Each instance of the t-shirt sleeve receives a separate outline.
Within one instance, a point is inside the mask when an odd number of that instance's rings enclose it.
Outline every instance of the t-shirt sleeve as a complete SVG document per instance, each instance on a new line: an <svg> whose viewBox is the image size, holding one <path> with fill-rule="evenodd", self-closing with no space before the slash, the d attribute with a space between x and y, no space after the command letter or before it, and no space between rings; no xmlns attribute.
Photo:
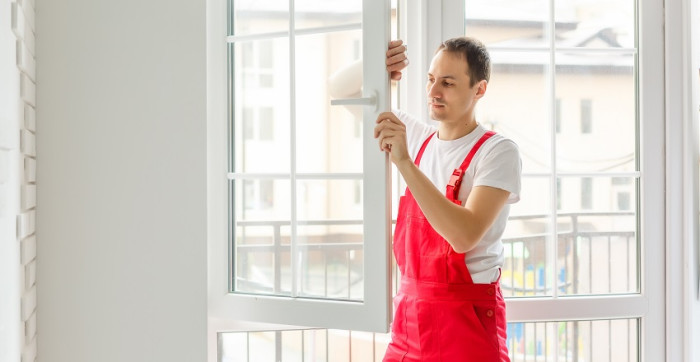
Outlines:
<svg viewBox="0 0 700 362"><path fill-rule="evenodd" d="M503 139L496 143L492 148L483 150L487 152L481 160L476 166L473 186L488 186L501 189L510 192L507 203L517 203L520 199L522 166L518 147L515 143L507 139Z"/></svg>
<svg viewBox="0 0 700 362"><path fill-rule="evenodd" d="M435 131L435 128L423 122L419 121L411 115L397 109L392 109L392 112L406 125L407 143L408 151L411 159L415 159L418 151L427 137Z"/></svg>

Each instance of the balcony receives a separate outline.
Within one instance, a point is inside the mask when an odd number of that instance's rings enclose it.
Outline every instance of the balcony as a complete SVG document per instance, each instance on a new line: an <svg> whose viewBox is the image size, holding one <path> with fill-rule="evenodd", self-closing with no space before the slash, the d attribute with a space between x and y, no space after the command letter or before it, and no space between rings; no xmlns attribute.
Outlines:
<svg viewBox="0 0 700 362"><path fill-rule="evenodd" d="M507 299L517 298L637 293L639 289L638 249L635 212L578 212L553 215L527 215L511 216L509 222L518 232L503 238L505 260L501 278L501 286ZM638 354L639 324L637 319L508 323L508 346L512 361L636 361ZM389 340L389 335L349 331L310 329L304 330L228 333L222 335L222 361L361 361L380 361ZM298 275L299 288L298 297L362 301L363 247L361 235L341 232L348 227L361 227L361 220L330 221L324 220L298 223L321 233L298 237L296 249L303 272ZM237 222L237 231L255 230L258 235L245 235L246 244L235 245L236 289L242 292L270 295L291 295L291 252L290 223L285 221ZM394 285L397 286L397 269L394 265ZM552 238L556 235L556 251Z"/></svg>

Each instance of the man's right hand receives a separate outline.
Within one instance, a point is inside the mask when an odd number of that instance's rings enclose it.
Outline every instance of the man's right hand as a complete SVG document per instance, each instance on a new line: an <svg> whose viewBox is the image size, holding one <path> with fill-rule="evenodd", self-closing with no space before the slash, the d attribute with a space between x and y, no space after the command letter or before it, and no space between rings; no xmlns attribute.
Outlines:
<svg viewBox="0 0 700 362"><path fill-rule="evenodd" d="M401 79L402 75L401 69L402 70L408 66L409 62L407 56L407 48L405 43L401 40L394 40L389 42L388 50L386 53L386 59L387 71L390 72L391 79L397 81Z"/></svg>

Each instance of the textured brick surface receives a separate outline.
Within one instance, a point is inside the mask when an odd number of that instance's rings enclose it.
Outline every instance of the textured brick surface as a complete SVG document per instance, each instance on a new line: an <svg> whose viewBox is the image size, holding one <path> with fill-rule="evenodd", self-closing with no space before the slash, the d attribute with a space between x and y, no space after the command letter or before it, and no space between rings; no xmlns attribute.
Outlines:
<svg viewBox="0 0 700 362"><path fill-rule="evenodd" d="M29 130L32 131L36 131L36 118L35 109L31 105L25 104L23 108L24 110L23 119L24 117L24 127Z"/></svg>
<svg viewBox="0 0 700 362"><path fill-rule="evenodd" d="M36 215L35 217L36 213L33 209L29 211L18 215L18 220L17 224L18 230L18 238L22 239L30 235L34 234L36 227L35 221Z"/></svg>
<svg viewBox="0 0 700 362"><path fill-rule="evenodd" d="M36 313L34 313L24 324L24 333L25 337L27 340L31 340L32 338L36 333Z"/></svg>
<svg viewBox="0 0 700 362"><path fill-rule="evenodd" d="M21 0L23 1L20 1L26 21L32 31L35 31L35 13L32 2L25 1Z"/></svg>
<svg viewBox="0 0 700 362"><path fill-rule="evenodd" d="M32 262L26 265L25 268L25 288L31 288L35 285L36 281L36 261L32 261Z"/></svg>
<svg viewBox="0 0 700 362"><path fill-rule="evenodd" d="M22 74L20 78L20 93L23 101L35 107L36 95L36 88L34 83L26 74Z"/></svg>
<svg viewBox="0 0 700 362"><path fill-rule="evenodd" d="M21 133L20 142L21 152L26 155L36 156L36 151L35 136L31 131L23 130L19 132Z"/></svg>
<svg viewBox="0 0 700 362"><path fill-rule="evenodd" d="M36 307L37 297L36 292L36 288L32 288L24 294L22 298L21 305L22 320L25 321L29 319L34 312Z"/></svg>
<svg viewBox="0 0 700 362"><path fill-rule="evenodd" d="M21 202L23 210L27 210L36 207L36 185L23 185L21 189Z"/></svg>
<svg viewBox="0 0 700 362"><path fill-rule="evenodd" d="M34 158L28 157L24 157L24 182L27 183L32 183L36 182L36 161Z"/></svg>
<svg viewBox="0 0 700 362"><path fill-rule="evenodd" d="M37 358L37 319L36 315L37 297L37 241L35 233L36 227L36 135L36 118L34 105L36 101L35 1L30 0L11 0L0 4L11 9L11 23L0 22L1 31L15 35L15 41L5 43L7 48L0 49L4 55L15 51L16 73L11 82L0 83L0 90L4 97L7 93L11 98L9 104L16 105L16 113L3 113L3 117L12 117L0 119L0 241L10 240L18 243L19 250L15 256L20 265L15 275L23 279L21 285L22 289L12 296L20 299L20 315L14 317L22 322L14 329L21 333L19 351L22 362L34 362Z"/></svg>
<svg viewBox="0 0 700 362"><path fill-rule="evenodd" d="M24 13L21 7L18 3L14 2L12 5L12 29L18 39L24 39L25 35L25 32L28 28L25 19Z"/></svg>
<svg viewBox="0 0 700 362"><path fill-rule="evenodd" d="M25 74L33 81L36 79L36 63L33 55L29 51L23 41L19 40L16 42L17 46L16 52L17 64L18 68Z"/></svg>
<svg viewBox="0 0 700 362"><path fill-rule="evenodd" d="M25 347L22 354L22 362L33 362L36 360L37 354L37 342L35 337L29 344L25 345Z"/></svg>
<svg viewBox="0 0 700 362"><path fill-rule="evenodd" d="M33 234L32 236L28 237L21 242L21 262L24 266L36 258L36 238Z"/></svg>

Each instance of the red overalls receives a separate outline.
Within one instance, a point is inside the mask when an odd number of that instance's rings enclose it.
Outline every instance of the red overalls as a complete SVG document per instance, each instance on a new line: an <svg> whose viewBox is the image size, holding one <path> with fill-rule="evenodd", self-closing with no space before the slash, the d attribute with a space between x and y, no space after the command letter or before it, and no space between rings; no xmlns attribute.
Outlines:
<svg viewBox="0 0 700 362"><path fill-rule="evenodd" d="M465 254L456 252L430 225L408 188L405 195L401 197L394 239L394 254L402 276L400 289L394 300L395 316L392 325L392 338L383 361L434 361L455 362L459 361L476 362L509 361L506 344L506 330L505 305L498 281L490 284L474 284L465 262ZM454 171L447 188L446 197L457 204L462 204L457 198L463 174L477 150L494 132L487 132L475 144L460 167ZM414 162L418 166L432 133L423 144Z"/></svg>

